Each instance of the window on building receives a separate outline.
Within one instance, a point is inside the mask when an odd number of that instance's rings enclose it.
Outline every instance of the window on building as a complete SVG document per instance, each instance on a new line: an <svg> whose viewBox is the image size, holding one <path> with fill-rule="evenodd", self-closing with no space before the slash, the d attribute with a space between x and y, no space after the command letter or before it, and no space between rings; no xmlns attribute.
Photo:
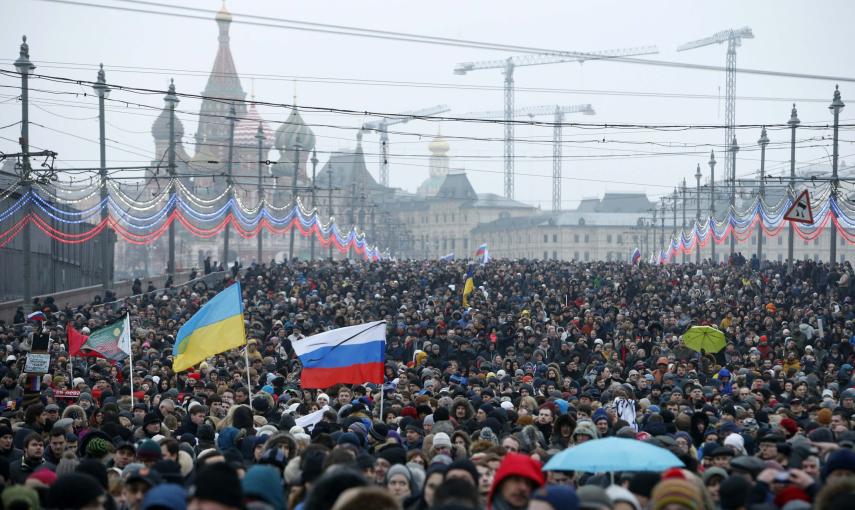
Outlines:
<svg viewBox="0 0 855 510"><path fill-rule="evenodd" d="M557 251L553 251L552 256L552 258L557 260L558 256L558 255Z"/></svg>
<svg viewBox="0 0 855 510"><path fill-rule="evenodd" d="M443 238L442 241L442 246L443 250L444 250L448 249L447 244L447 239Z"/></svg>
<svg viewBox="0 0 855 510"><path fill-rule="evenodd" d="M435 216L435 223L439 224L439 216L437 213Z"/></svg>
<svg viewBox="0 0 855 510"><path fill-rule="evenodd" d="M632 241L634 245L639 243L639 236L637 235L633 235L632 238L633 241Z"/></svg>
<svg viewBox="0 0 855 510"><path fill-rule="evenodd" d="M451 241L451 249L452 251L455 250L456 240L457 239L452 238Z"/></svg>
<svg viewBox="0 0 855 510"><path fill-rule="evenodd" d="M777 236L777 243L780 247L783 243L783 236L779 236L781 235ZM779 261L781 260L779 254Z"/></svg>
<svg viewBox="0 0 855 510"><path fill-rule="evenodd" d="M612 260L612 252L607 252L606 262L611 262Z"/></svg>
<svg viewBox="0 0 855 510"><path fill-rule="evenodd" d="M546 234L544 234L543 238L543 242L546 243L548 243L548 235Z"/></svg>
<svg viewBox="0 0 855 510"><path fill-rule="evenodd" d="M580 256L580 252L576 251L574 253L573 260L578 261Z"/></svg>
<svg viewBox="0 0 855 510"><path fill-rule="evenodd" d="M585 234L584 237L584 241L585 243L589 243L589 234ZM587 259L588 258L584 259L587 260Z"/></svg>
<svg viewBox="0 0 855 510"><path fill-rule="evenodd" d="M756 236L752 236L751 239L751 244L756 246L757 240Z"/></svg>
<svg viewBox="0 0 855 510"><path fill-rule="evenodd" d="M558 238L557 234L553 234L553 240L552 238L553 242L553 243L557 243L558 242Z"/></svg>
<svg viewBox="0 0 855 510"><path fill-rule="evenodd" d="M578 234L574 234L574 243L579 243L580 239L580 236Z"/></svg>
<svg viewBox="0 0 855 510"><path fill-rule="evenodd" d="M783 254L779 253L777 257L777 261L780 263L781 262L783 262Z"/></svg>
<svg viewBox="0 0 855 510"><path fill-rule="evenodd" d="M454 223L455 221L455 213L451 213L451 222Z"/></svg>
<svg viewBox="0 0 855 510"><path fill-rule="evenodd" d="M464 250L468 250L469 249L469 245L468 238L464 238L463 241L463 248Z"/></svg>
<svg viewBox="0 0 855 510"><path fill-rule="evenodd" d="M619 234L618 236L617 234L617 244L623 244L623 236Z"/></svg>
<svg viewBox="0 0 855 510"><path fill-rule="evenodd" d="M804 240L803 242L804 246L808 246L809 242L808 240Z"/></svg>
<svg viewBox="0 0 855 510"><path fill-rule="evenodd" d="M547 260L548 258L548 253L549 252L545 251L543 253L543 260Z"/></svg>
<svg viewBox="0 0 855 510"><path fill-rule="evenodd" d="M814 239L814 246L819 246L819 237L818 237Z"/></svg>
<svg viewBox="0 0 855 510"><path fill-rule="evenodd" d="M584 261L586 261L586 262L590 260L590 255L588 251L584 252Z"/></svg>
<svg viewBox="0 0 855 510"><path fill-rule="evenodd" d="M608 233L606 241L607 244L611 244L612 242L612 235Z"/></svg>

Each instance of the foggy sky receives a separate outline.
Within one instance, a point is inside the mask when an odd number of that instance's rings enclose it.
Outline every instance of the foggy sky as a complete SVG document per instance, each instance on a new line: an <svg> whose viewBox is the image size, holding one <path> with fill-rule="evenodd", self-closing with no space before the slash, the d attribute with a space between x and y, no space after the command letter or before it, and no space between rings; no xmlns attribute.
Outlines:
<svg viewBox="0 0 855 510"><path fill-rule="evenodd" d="M567 50L587 51L657 44L661 53L646 58L724 66L726 46L710 46L678 54L676 46L724 29L751 26L756 38L744 41L737 58L737 67L855 77L855 58L849 48L855 3L843 0L826 2L780 1L640 2L454 1L436 0L431 2L230 0L226 5L232 13L244 13L448 37ZM455 76L452 71L457 62L508 57L512 53L387 41L231 24L231 49L239 74L277 75L254 80L255 97L262 101L291 104L295 84L298 104L393 113L444 103L453 108L449 115L502 108L502 91L427 87L377 86L349 83L319 83L306 77L383 80L501 87L503 77L498 69ZM0 65L11 69L23 33L29 36L31 58L41 73L95 80L97 63L104 62L108 82L165 90L171 74L165 71L122 72L110 66L131 66L202 71L197 76L176 76L178 92L201 93L218 47L216 23L23 0L5 1L0 7L5 22L0 37ZM516 92L516 106L592 103L597 116L568 116L565 121L622 123L722 124L724 120L724 73L651 67L609 62L589 62L582 65L570 63L518 68L515 75L517 88L540 87L591 93ZM611 191L667 194L684 176L692 186L698 162L706 177L709 148L691 148L706 154L626 157L640 152L681 151L680 144L722 144L722 130L675 132L620 132L614 129L584 130L565 128L563 208L574 208L580 199ZM78 91L79 98L34 92L33 100L76 101L86 108L43 104L30 110L32 121L88 140L32 126L31 144L59 152L60 169L98 165L96 102L89 88L34 80L34 88ZM736 123L784 123L789 117L791 98L821 99L797 104L802 122L832 122L828 109L835 83L821 81L737 75L737 95L782 98L787 101L738 100ZM516 128L516 137L533 140L516 143L516 199L550 209L552 128L525 126ZM395 127L412 135L391 135L390 184L412 192L428 176L428 144L439 128L437 123L417 121ZM109 112L107 136L134 153L108 149L108 165L147 164L153 156L153 142L149 131L157 111ZM450 140L451 168L465 168L477 191L502 193L502 145L499 141ZM356 128L369 119L361 116L304 112L306 122L347 128L314 126L321 165L329 151L354 147ZM503 126L442 122L443 135L500 139ZM10 99L17 81L0 77L0 126L19 119L20 103ZM789 148L770 146L767 157L769 173L779 174L788 167ZM759 152L745 151L738 155L737 176L749 176L759 168ZM363 142L369 169L377 179L377 135L367 134ZM600 91L713 95L711 99L620 96ZM115 91L111 97L161 107L162 97ZM799 150L799 163L827 160L826 150L821 147ZM760 129L737 131L741 147L756 147ZM287 109L260 108L266 121L285 120ZM853 142L841 142L840 157L855 163ZM182 4L218 10L220 1L200 0ZM855 97L853 83L840 84L844 103ZM188 139L195 131L195 118L181 114ZM181 98L180 110L198 111L199 101ZM769 131L773 143L790 139L786 131ZM668 146L616 144L607 140L655 142ZM0 138L0 151L16 152L15 143ZM0 130L0 136L17 139L17 127ZM830 135L830 131L800 133L800 137ZM48 62L85 64L85 69L68 69L69 65ZM589 159L602 154L624 155L620 158ZM254 84L244 76L242 85L248 93ZM855 118L848 108L840 117L845 121ZM591 178L611 182L585 182L574 178Z"/></svg>

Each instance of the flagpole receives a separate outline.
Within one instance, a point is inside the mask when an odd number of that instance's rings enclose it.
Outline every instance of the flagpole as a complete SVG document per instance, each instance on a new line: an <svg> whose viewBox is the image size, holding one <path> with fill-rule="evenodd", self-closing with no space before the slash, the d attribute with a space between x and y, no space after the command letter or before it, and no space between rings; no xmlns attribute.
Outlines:
<svg viewBox="0 0 855 510"><path fill-rule="evenodd" d="M247 343L244 350L245 356L246 371L247 379L247 388L250 393L252 393L252 387L250 377L250 366L248 352L248 343Z"/></svg>
<svg viewBox="0 0 855 510"><path fill-rule="evenodd" d="M133 414L133 408L135 404L134 399L134 369L132 348L129 342L128 348L129 360L129 370L131 405L131 411ZM125 326L129 328L127 334L130 335L130 331L129 312L126 316L126 322Z"/></svg>

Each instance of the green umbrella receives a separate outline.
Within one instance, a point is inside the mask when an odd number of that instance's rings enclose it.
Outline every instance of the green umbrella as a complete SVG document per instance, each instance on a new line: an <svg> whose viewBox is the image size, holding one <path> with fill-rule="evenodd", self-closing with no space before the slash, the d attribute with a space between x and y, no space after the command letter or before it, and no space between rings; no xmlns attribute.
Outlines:
<svg viewBox="0 0 855 510"><path fill-rule="evenodd" d="M697 352L712 353L718 352L724 348L726 344L725 336L723 332L711 326L693 326L686 331L682 336L684 345L689 348Z"/></svg>

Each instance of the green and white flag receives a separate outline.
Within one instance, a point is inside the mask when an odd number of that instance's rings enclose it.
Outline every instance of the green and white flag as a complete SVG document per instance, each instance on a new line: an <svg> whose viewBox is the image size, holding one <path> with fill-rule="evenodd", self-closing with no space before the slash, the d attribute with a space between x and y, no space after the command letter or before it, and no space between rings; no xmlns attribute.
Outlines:
<svg viewBox="0 0 855 510"><path fill-rule="evenodd" d="M93 351L99 353L107 359L115 361L122 360L130 356L131 350L130 327L129 318L127 315L123 320L104 327L92 333L81 347L81 351Z"/></svg>

